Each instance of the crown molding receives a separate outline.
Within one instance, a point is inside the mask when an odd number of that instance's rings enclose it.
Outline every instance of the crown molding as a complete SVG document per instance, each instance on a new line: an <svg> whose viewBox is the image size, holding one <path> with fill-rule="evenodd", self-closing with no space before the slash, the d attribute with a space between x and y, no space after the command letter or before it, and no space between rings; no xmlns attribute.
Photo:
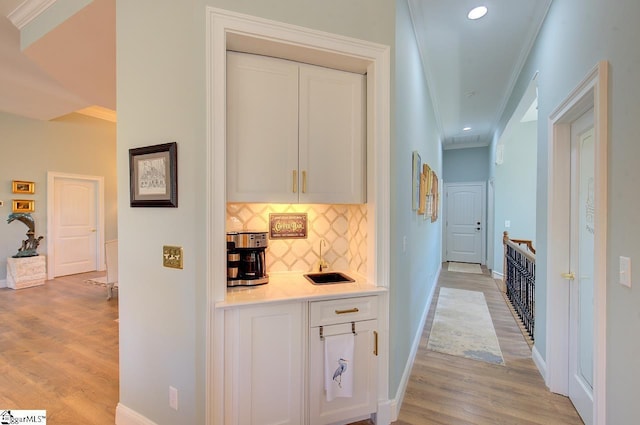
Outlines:
<svg viewBox="0 0 640 425"><path fill-rule="evenodd" d="M6 17L20 30L32 21L50 7L58 0L26 0L21 4Z"/></svg>

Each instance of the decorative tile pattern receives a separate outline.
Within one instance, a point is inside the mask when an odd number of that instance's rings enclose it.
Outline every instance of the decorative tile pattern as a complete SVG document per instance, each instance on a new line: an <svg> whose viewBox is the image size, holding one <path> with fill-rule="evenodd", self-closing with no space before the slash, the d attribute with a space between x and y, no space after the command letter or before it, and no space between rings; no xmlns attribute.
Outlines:
<svg viewBox="0 0 640 425"><path fill-rule="evenodd" d="M366 205L287 204L245 204L227 203L227 231L269 231L269 213L308 213L308 239L292 239L270 240L266 253L267 270L272 272L285 271L294 271L305 272L317 271L319 256L320 240L324 239L327 243L323 248L323 257L331 270L353 270L365 275L367 259L367 210Z"/></svg>

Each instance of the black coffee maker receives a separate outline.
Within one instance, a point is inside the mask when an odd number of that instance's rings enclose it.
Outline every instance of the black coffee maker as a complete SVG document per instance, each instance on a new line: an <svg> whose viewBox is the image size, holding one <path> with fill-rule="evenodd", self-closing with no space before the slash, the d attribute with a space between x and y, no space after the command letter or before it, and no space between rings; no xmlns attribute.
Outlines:
<svg viewBox="0 0 640 425"><path fill-rule="evenodd" d="M268 283L268 276L266 272L265 253L268 243L267 232L227 232L227 287L240 286L248 286L259 285Z"/></svg>

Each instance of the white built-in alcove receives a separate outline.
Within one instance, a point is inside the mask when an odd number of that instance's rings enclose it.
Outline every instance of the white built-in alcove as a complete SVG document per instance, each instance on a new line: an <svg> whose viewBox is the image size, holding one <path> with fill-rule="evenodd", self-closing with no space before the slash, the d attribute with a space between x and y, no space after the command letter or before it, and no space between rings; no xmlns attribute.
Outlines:
<svg viewBox="0 0 640 425"><path fill-rule="evenodd" d="M225 234L226 212L226 52L230 50L282 58L367 75L367 179L368 253L367 280L379 286L389 287L390 207L390 48L383 45L263 19L214 8L207 8L207 70L207 198L206 203L207 233L207 292L206 415L208 424L224 423L224 327L222 311L215 308L215 303L224 300L226 295L226 239ZM379 357L383 372L379 380L379 398L386 401L388 390L388 354L386 349ZM388 339L388 295L382 296L379 324L382 346ZM389 409L378 409L378 419L382 424L390 414Z"/></svg>

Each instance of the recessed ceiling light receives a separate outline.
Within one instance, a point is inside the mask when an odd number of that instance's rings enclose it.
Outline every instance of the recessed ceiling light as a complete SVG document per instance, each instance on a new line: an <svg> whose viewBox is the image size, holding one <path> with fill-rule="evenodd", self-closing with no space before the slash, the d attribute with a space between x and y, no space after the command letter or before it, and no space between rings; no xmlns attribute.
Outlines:
<svg viewBox="0 0 640 425"><path fill-rule="evenodd" d="M476 20L481 18L486 15L488 11L487 7L483 6L478 6L471 10L467 15L468 19L472 20Z"/></svg>
<svg viewBox="0 0 640 425"><path fill-rule="evenodd" d="M463 131L470 131L471 129L471 127L465 127L464 126Z"/></svg>

